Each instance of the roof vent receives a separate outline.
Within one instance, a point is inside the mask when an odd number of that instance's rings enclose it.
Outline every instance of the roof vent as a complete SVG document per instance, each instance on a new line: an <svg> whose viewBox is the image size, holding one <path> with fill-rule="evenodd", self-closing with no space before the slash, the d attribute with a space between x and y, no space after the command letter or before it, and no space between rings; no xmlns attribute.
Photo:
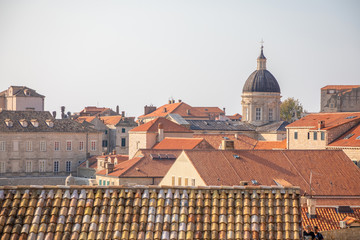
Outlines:
<svg viewBox="0 0 360 240"><path fill-rule="evenodd" d="M49 125L47 126L52 128L54 125L54 123L51 119L47 119L46 122L46 124Z"/></svg>
<svg viewBox="0 0 360 240"><path fill-rule="evenodd" d="M240 181L239 185L242 186L247 186L249 182L247 181Z"/></svg>
<svg viewBox="0 0 360 240"><path fill-rule="evenodd" d="M351 206L338 206L336 210L338 214L339 213L353 213L353 210L349 207Z"/></svg>
<svg viewBox="0 0 360 240"><path fill-rule="evenodd" d="M39 121L36 119L32 119L31 122L32 124L36 129L39 125Z"/></svg>
<svg viewBox="0 0 360 240"><path fill-rule="evenodd" d="M10 119L5 119L5 123L7 127L13 127L13 121Z"/></svg>
<svg viewBox="0 0 360 240"><path fill-rule="evenodd" d="M28 122L24 119L23 119L19 120L19 121L22 127L27 127L28 126Z"/></svg>
<svg viewBox="0 0 360 240"><path fill-rule="evenodd" d="M342 139L347 139L351 138L354 134L355 133L351 133L347 135Z"/></svg>
<svg viewBox="0 0 360 240"><path fill-rule="evenodd" d="M240 159L240 156L238 155L234 155L232 156L236 159Z"/></svg>
<svg viewBox="0 0 360 240"><path fill-rule="evenodd" d="M254 179L251 180L251 181L253 185L259 185L258 181Z"/></svg>

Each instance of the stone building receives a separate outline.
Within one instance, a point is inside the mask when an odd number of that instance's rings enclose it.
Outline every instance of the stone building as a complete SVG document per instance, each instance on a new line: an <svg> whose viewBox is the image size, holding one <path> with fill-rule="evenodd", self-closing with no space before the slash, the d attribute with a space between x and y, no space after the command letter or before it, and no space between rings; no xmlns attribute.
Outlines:
<svg viewBox="0 0 360 240"><path fill-rule="evenodd" d="M193 138L193 132L187 128L164 118L160 117L139 126L129 131L129 159L133 158L136 152L140 149L149 149L153 147L157 143L162 141L166 137L189 138Z"/></svg>
<svg viewBox="0 0 360 240"><path fill-rule="evenodd" d="M274 76L266 69L266 62L267 60L263 53L263 47L262 45L260 55L257 60L257 69L249 77L246 81L243 87L242 102L241 101L243 112L242 117L242 121L248 122L256 126L264 125L268 123L280 121L280 97L280 88L278 83Z"/></svg>
<svg viewBox="0 0 360 240"><path fill-rule="evenodd" d="M45 96L39 94L34 90L25 86L10 86L7 90L0 92L0 110L22 111L27 110L40 111L44 111L44 100Z"/></svg>
<svg viewBox="0 0 360 240"><path fill-rule="evenodd" d="M321 89L321 112L360 112L360 85L327 85Z"/></svg>
<svg viewBox="0 0 360 240"><path fill-rule="evenodd" d="M0 175L3 177L31 177L40 176L44 177L57 176L65 176L71 174L76 175L77 166L91 155L100 155L101 151L101 132L88 127L70 119L54 119L50 113L46 111L0 111Z"/></svg>
<svg viewBox="0 0 360 240"><path fill-rule="evenodd" d="M322 113L310 114L290 124L286 127L287 131L287 149L342 149L348 156L353 161L358 164L360 157L360 112L348 112L346 113L340 112L334 113Z"/></svg>

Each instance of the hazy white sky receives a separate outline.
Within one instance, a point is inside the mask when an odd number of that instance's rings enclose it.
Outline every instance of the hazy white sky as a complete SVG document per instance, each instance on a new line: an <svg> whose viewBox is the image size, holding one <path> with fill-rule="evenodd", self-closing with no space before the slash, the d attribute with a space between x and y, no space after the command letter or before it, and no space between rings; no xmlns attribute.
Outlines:
<svg viewBox="0 0 360 240"><path fill-rule="evenodd" d="M10 85L25 85L46 96L45 107L48 111L59 110L62 105L66 105L66 111L77 112L86 106L110 107L114 109L117 105L130 116L137 116L143 113L143 106L151 104L158 106L165 104L169 98L180 99L193 106L213 106L226 107L227 114L241 113L241 95L244 82L255 69L260 47L259 42L264 39L264 53L268 60L267 68L279 82L283 98L292 97L298 98L306 110L314 112L320 110L320 87L331 84L360 84L360 1L313 1L272 1L268 0L260 1L187 0L171 1L146 0L142 1L102 0L74 0L44 1L26 0L20 1L0 0L0 91L7 89Z"/></svg>

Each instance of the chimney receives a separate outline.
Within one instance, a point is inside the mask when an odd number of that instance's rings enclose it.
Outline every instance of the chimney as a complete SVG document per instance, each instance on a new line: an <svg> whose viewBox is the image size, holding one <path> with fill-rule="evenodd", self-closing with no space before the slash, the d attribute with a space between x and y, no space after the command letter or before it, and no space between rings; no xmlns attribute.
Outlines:
<svg viewBox="0 0 360 240"><path fill-rule="evenodd" d="M163 110L164 113L168 112L167 111L166 107L164 107Z"/></svg>
<svg viewBox="0 0 360 240"><path fill-rule="evenodd" d="M158 125L158 142L161 142L164 138L164 132L163 125L164 124L160 123Z"/></svg>
<svg viewBox="0 0 360 240"><path fill-rule="evenodd" d="M66 116L65 115L65 106L61 106L61 117L63 120Z"/></svg>
<svg viewBox="0 0 360 240"><path fill-rule="evenodd" d="M112 152L112 155L116 155L116 151L115 148Z"/></svg>
<svg viewBox="0 0 360 240"><path fill-rule="evenodd" d="M106 165L106 175L108 175L110 173L114 171L114 164L109 162L107 162Z"/></svg>
<svg viewBox="0 0 360 240"><path fill-rule="evenodd" d="M171 104L172 102L172 100L168 100L168 104Z"/></svg>
<svg viewBox="0 0 360 240"><path fill-rule="evenodd" d="M234 141L232 140L223 139L221 143L221 150L234 150Z"/></svg>
<svg viewBox="0 0 360 240"><path fill-rule="evenodd" d="M188 116L189 115L192 113L190 113L190 109L187 109L186 111Z"/></svg>
<svg viewBox="0 0 360 240"><path fill-rule="evenodd" d="M178 102L181 103L183 101L180 99L178 99Z"/></svg>
<svg viewBox="0 0 360 240"><path fill-rule="evenodd" d="M54 111L53 110L52 114L55 119L56 117L56 113L58 112Z"/></svg>
<svg viewBox="0 0 360 240"><path fill-rule="evenodd" d="M125 111L122 111L121 114L122 117L125 117Z"/></svg>
<svg viewBox="0 0 360 240"><path fill-rule="evenodd" d="M151 105L152 106L147 106L147 104L144 108L144 115L150 114L151 113L155 111L156 109L156 107Z"/></svg>
<svg viewBox="0 0 360 240"><path fill-rule="evenodd" d="M116 114L119 115L119 105L117 105L116 108Z"/></svg>
<svg viewBox="0 0 360 240"><path fill-rule="evenodd" d="M238 134L237 133L234 135L235 139L238 139Z"/></svg>
<svg viewBox="0 0 360 240"><path fill-rule="evenodd" d="M325 121L318 121L318 130L323 129L321 128L325 128Z"/></svg>
<svg viewBox="0 0 360 240"><path fill-rule="evenodd" d="M172 103L175 103L175 100L173 98Z"/></svg>
<svg viewBox="0 0 360 240"><path fill-rule="evenodd" d="M86 168L89 168L89 160L87 158L86 163Z"/></svg>
<svg viewBox="0 0 360 240"><path fill-rule="evenodd" d="M312 198L308 198L307 200L308 214L308 219L309 217L311 219L316 218L316 199Z"/></svg>
<svg viewBox="0 0 360 240"><path fill-rule="evenodd" d="M223 108L224 116L225 114L226 110L225 112L226 108L224 107Z"/></svg>

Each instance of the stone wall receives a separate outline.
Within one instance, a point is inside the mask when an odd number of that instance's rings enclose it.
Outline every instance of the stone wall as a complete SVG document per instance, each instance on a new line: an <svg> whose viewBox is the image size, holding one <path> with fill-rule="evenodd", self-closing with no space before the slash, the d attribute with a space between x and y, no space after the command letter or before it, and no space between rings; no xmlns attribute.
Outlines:
<svg viewBox="0 0 360 240"><path fill-rule="evenodd" d="M360 238L360 228L346 228L348 229L343 229L328 231L321 232L323 235L324 239L329 240L359 240Z"/></svg>

